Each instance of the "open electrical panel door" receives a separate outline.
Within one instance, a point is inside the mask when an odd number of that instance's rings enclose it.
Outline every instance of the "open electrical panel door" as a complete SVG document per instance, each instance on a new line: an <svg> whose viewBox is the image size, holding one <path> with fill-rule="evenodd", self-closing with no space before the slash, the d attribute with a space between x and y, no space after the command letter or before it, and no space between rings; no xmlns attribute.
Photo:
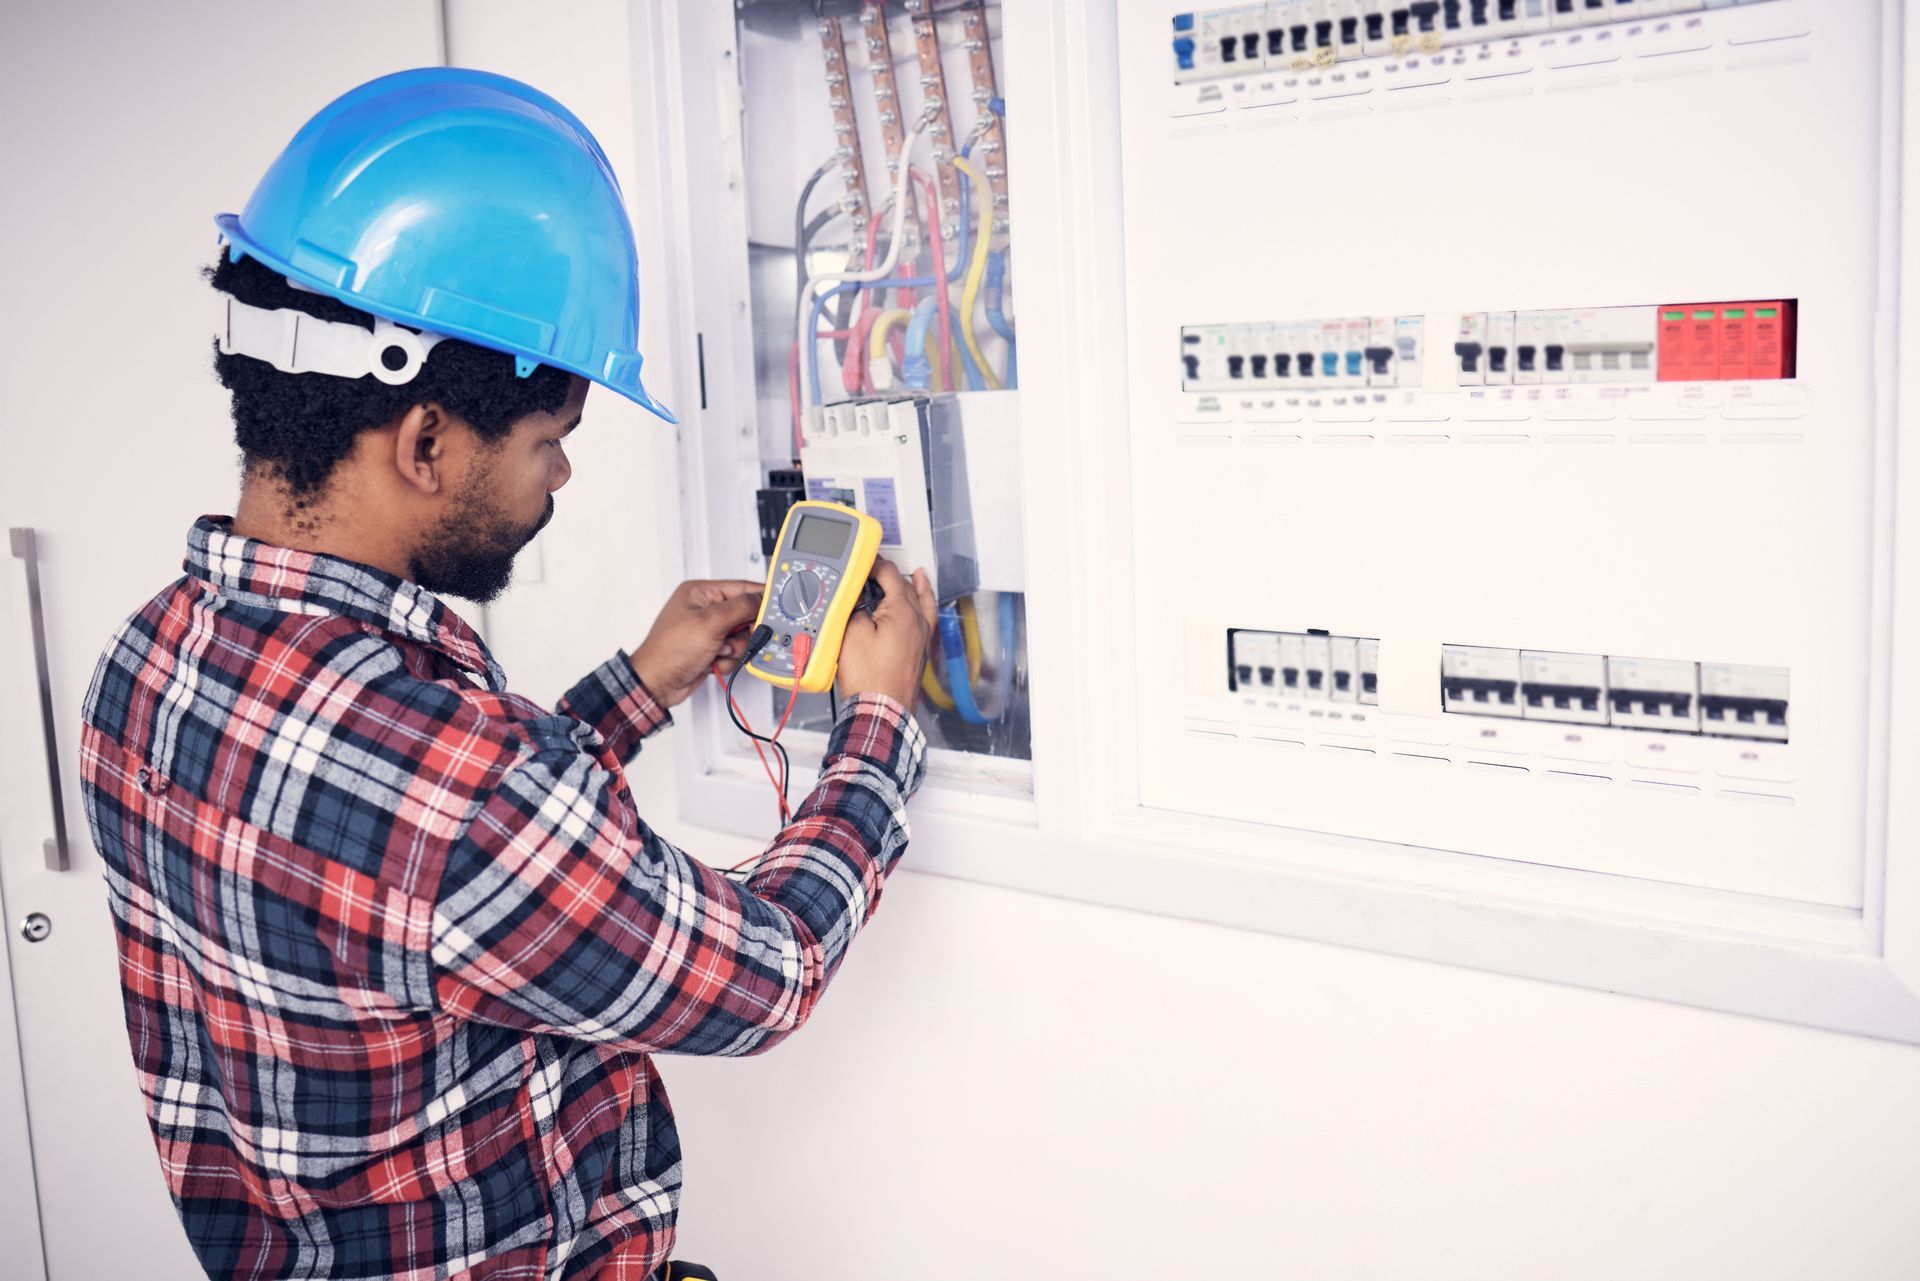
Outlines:
<svg viewBox="0 0 1920 1281"><path fill-rule="evenodd" d="M1896 837L1911 825L1914 651L1893 640L1920 587L1897 569L1895 508L1920 496L1895 443L1905 71L1898 4L1660 0L1033 4L747 2L669 5L641 57L681 93L687 252L701 386L686 452L690 569L761 577L762 532L798 497L846 502L888 527L888 555L935 570L948 617L919 710L935 744L921 866L1064 895L1919 1040L1920 872ZM710 715L683 798L696 818L738 828L750 758ZM803 699L792 719L818 743L827 701Z"/></svg>

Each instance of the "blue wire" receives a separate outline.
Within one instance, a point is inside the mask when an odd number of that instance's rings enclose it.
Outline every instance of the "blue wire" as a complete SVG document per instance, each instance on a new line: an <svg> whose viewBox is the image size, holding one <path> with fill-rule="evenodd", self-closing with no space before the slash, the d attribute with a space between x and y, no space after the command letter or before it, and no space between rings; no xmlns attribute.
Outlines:
<svg viewBox="0 0 1920 1281"><path fill-rule="evenodd" d="M987 295L986 315L993 330L1007 343L1008 349L1004 386L1009 389L1017 388L1017 349L1013 327L1004 314L1002 308L1004 284L1007 266L1005 253L996 251L989 254L986 273Z"/></svg>
<svg viewBox="0 0 1920 1281"><path fill-rule="evenodd" d="M810 318L809 333L818 333L826 304L835 297L849 290L862 289L926 288L936 284L935 278L930 275L922 277L898 277L865 282L846 282L833 286L816 297ZM969 226L970 184L964 172L959 172L960 208L958 247L955 262L949 269L946 278L948 285L961 281L969 255ZM805 343L812 381L813 405L822 404L822 385L819 369L819 341ZM961 151L961 156L970 158L972 146L970 141Z"/></svg>
<svg viewBox="0 0 1920 1281"><path fill-rule="evenodd" d="M908 386L917 389L926 389L931 382L932 363L926 353L929 332L937 312L937 298L929 297L919 301L914 308L904 339L906 356L901 373ZM955 343L959 350L969 390L985 390L985 380L965 344ZM958 313L950 301L948 310L953 326L957 329L959 325Z"/></svg>
<svg viewBox="0 0 1920 1281"><path fill-rule="evenodd" d="M954 701L956 712L969 724L985 724L989 722L975 702L965 656L964 643L957 607L949 605L942 609L938 617L938 628L942 650L946 657L949 691Z"/></svg>

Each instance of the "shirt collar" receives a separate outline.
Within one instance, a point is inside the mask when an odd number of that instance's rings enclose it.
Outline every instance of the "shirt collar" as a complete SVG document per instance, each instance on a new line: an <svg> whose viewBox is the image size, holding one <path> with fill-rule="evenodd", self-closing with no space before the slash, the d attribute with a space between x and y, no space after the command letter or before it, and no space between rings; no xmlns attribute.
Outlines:
<svg viewBox="0 0 1920 1281"><path fill-rule="evenodd" d="M437 651L484 681L490 691L505 692L505 675L477 633L437 596L415 583L367 565L323 554L281 547L233 534L231 517L209 515L198 519L190 529L184 568L189 575L207 581L222 592L286 612L341 615L363 621Z"/></svg>

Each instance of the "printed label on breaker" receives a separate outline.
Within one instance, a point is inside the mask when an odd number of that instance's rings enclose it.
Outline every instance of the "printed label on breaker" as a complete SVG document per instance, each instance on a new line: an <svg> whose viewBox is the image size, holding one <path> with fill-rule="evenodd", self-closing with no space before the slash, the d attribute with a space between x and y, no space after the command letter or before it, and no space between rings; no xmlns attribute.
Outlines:
<svg viewBox="0 0 1920 1281"><path fill-rule="evenodd" d="M864 512L880 523L883 533L883 544L897 546L902 542L896 496L892 477L863 478Z"/></svg>
<svg viewBox="0 0 1920 1281"><path fill-rule="evenodd" d="M848 489L837 487L827 481L816 479L809 479L807 483L808 499L837 503L850 507L856 506L854 492Z"/></svg>

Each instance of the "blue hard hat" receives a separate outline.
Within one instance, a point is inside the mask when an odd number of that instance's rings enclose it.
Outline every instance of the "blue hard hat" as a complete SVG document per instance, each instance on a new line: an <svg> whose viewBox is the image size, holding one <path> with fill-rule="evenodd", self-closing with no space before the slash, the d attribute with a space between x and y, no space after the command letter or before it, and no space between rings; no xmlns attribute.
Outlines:
<svg viewBox="0 0 1920 1281"><path fill-rule="evenodd" d="M615 175L601 147L582 123L554 99L513 79L474 70L436 67L399 72L360 85L325 107L299 131L262 177L241 215L221 214L215 220L231 247L302 285L376 316L515 355L522 377L541 364L569 370L635 401L671 423L678 420L641 385L638 340L638 264L634 238Z"/></svg>

